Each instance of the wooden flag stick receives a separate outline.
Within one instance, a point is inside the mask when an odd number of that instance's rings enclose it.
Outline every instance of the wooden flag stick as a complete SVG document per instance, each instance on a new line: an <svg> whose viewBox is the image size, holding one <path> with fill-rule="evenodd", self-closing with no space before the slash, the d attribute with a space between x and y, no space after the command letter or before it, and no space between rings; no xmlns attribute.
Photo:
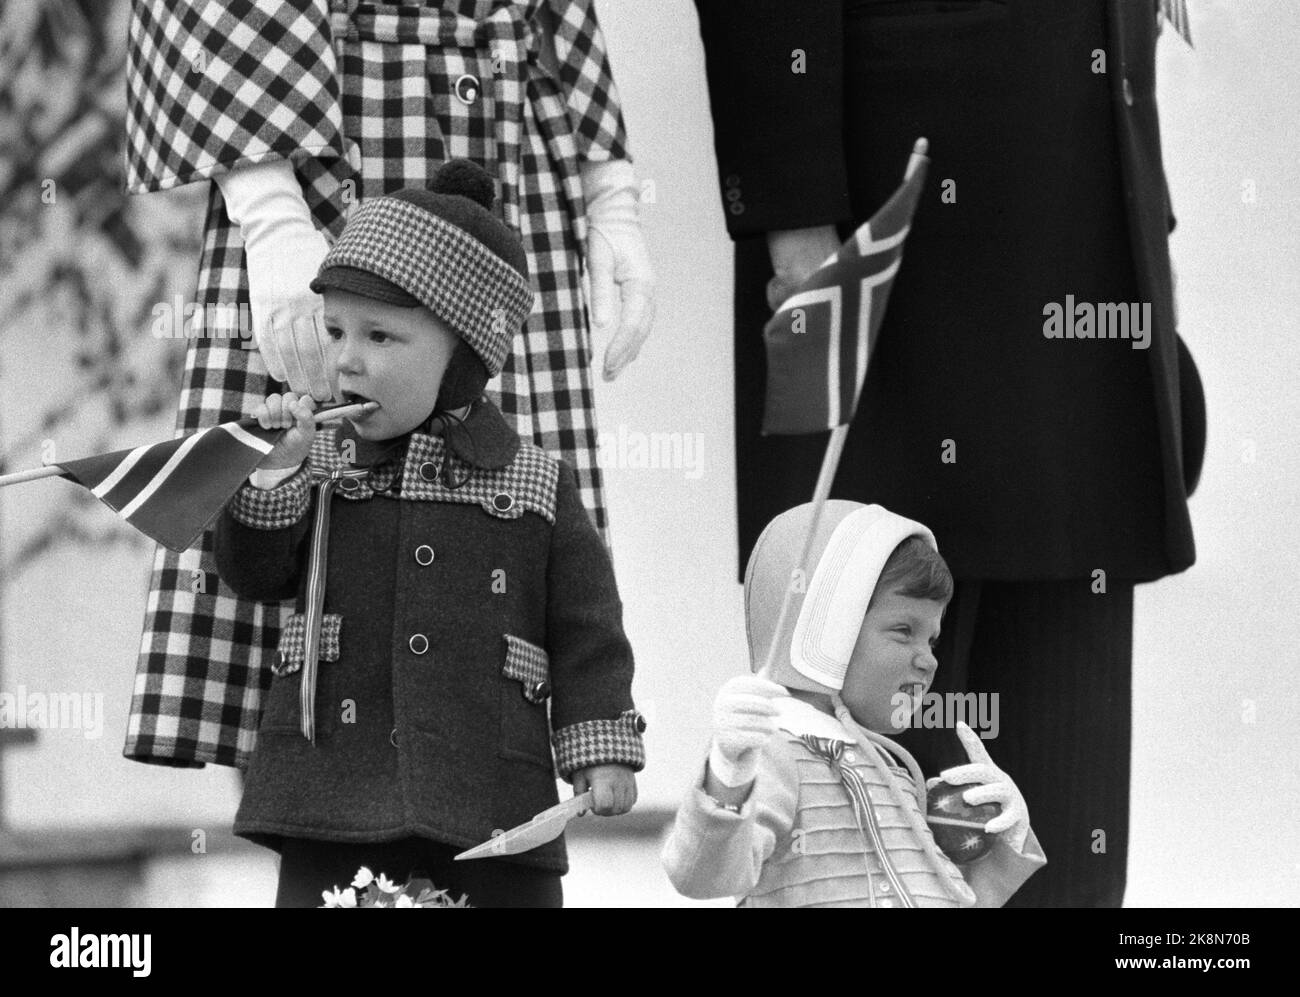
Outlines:
<svg viewBox="0 0 1300 997"><path fill-rule="evenodd" d="M64 469L58 464L48 465L7 474L0 476L0 488L15 484L61 475ZM373 409L378 403L366 402L337 406L319 411L314 414L314 421L319 425L326 422L354 416Z"/></svg>
<svg viewBox="0 0 1300 997"><path fill-rule="evenodd" d="M786 584L775 630L762 667L757 674L761 677L770 678L778 649L783 645L782 636L791 610L796 576L805 587L809 581L805 576L813 544L839 463L852 417L852 413L844 424L836 426L831 431L812 499L813 513L799 561ZM923 137L916 141L905 170L904 179L910 179L928 153L928 140ZM853 411L856 412L858 398L855 394ZM861 384L856 388L859 395L862 389Z"/></svg>
<svg viewBox="0 0 1300 997"><path fill-rule="evenodd" d="M848 424L837 426L832 430L824 456L812 500L814 506L812 518L796 570L800 573L805 571L820 521L838 465L849 428ZM770 643L765 661L758 674L766 679L770 675L793 602L792 597L794 590L795 575L793 571L785 589L773 639Z"/></svg>

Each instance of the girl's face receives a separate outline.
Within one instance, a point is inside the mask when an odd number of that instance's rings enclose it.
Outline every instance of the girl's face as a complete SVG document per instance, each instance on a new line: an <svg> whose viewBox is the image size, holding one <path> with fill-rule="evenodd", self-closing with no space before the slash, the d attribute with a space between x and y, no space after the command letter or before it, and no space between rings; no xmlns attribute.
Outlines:
<svg viewBox="0 0 1300 997"><path fill-rule="evenodd" d="M932 652L939 635L945 603L902 595L896 590L876 593L867 611L848 666L841 695L853 718L866 729L885 734L896 733L907 728L933 680L938 664Z"/></svg>
<svg viewBox="0 0 1300 997"><path fill-rule="evenodd" d="M344 401L376 401L379 409L351 420L361 438L382 442L417 428L432 412L442 378L459 338L425 307L403 308L334 288L324 292L327 353L335 398Z"/></svg>

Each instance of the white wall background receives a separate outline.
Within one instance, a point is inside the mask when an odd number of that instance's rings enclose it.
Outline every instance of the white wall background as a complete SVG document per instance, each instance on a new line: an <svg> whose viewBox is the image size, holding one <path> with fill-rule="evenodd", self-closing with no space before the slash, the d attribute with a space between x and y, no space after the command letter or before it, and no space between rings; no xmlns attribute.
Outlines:
<svg viewBox="0 0 1300 997"><path fill-rule="evenodd" d="M1129 905L1290 906L1300 887L1295 703L1300 702L1300 601L1297 583L1300 387L1300 263L1296 117L1300 75L1294 57L1300 10L1283 0L1191 0L1195 51L1167 33L1160 45L1160 94L1166 166L1179 224L1172 246L1179 277L1182 331L1200 366L1208 398L1210 440L1200 490L1191 503L1200 559L1193 570L1138 590ZM730 252L717 196L696 15L688 0L655 3L603 0L600 7L640 176L654 182L655 200L643 213L661 282L656 328L640 359L615 383L597 388L602 430L703 434L703 473L692 479L684 470L612 468L608 471L616 564L638 665L635 695L650 719L650 767L639 783L646 805L672 806L705 748L711 695L724 679L747 668L739 587L734 581L734 479L731 437ZM89 557L66 549L5 589L2 622L6 689L102 690L106 700L103 738L89 742L75 731L45 731L38 748L10 751L4 762L5 818L18 826L148 820L227 829L238 797L230 770L174 771L125 761L121 756L148 566L140 556ZM615 887L608 870L601 874L610 902L627 903L664 891L651 862ZM59 376L35 354L5 360L5 393ZM41 515L39 490L70 486L50 481L0 498L6 536L19 517ZM1258 199L1243 204L1245 182L1253 181Z"/></svg>

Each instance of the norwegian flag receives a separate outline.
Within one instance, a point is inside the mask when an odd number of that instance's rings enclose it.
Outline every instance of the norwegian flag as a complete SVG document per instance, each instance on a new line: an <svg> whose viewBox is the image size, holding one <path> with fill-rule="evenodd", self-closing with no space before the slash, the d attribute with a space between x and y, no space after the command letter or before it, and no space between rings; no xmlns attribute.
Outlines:
<svg viewBox="0 0 1300 997"><path fill-rule="evenodd" d="M272 448L284 429L264 430L253 418L212 427L166 442L60 463L63 477L83 486L131 525L167 548L180 553L191 546Z"/></svg>
<svg viewBox="0 0 1300 997"><path fill-rule="evenodd" d="M903 246L925 179L929 159L915 154L904 182L884 206L812 274L769 320L764 331L768 369L763 434L801 434L827 430L851 422L894 279L901 262Z"/></svg>

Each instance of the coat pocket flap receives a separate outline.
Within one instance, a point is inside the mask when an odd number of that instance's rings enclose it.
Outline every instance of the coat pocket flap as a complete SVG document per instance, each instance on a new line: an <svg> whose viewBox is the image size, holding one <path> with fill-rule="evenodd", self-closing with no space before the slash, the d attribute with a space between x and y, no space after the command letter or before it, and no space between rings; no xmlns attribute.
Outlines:
<svg viewBox="0 0 1300 997"><path fill-rule="evenodd" d="M549 673L549 659L545 650L537 645L508 634L504 636L506 648L503 675L522 684L524 697L531 703L543 703L550 696Z"/></svg>
<svg viewBox="0 0 1300 997"><path fill-rule="evenodd" d="M305 657L306 641L306 614L294 614L282 629L272 671L276 676L289 674L300 670ZM318 648L319 662L337 662L340 652L341 614L323 614Z"/></svg>

